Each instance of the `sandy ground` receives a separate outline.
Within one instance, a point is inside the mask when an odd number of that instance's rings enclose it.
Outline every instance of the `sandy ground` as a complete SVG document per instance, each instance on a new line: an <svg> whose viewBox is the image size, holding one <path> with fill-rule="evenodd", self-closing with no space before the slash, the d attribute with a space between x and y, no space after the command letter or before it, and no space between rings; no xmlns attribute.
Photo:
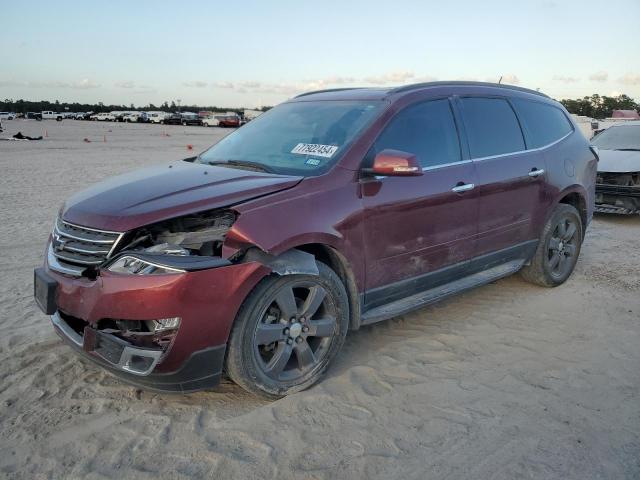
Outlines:
<svg viewBox="0 0 640 480"><path fill-rule="evenodd" d="M9 133L40 134L46 127L49 137L40 142L0 142L0 224L0 307L0 476L25 479L62 478L270 478L535 479L640 479L640 218L598 217L590 227L577 270L566 284L556 289L537 288L512 277L405 316L350 333L343 350L323 382L312 389L275 402L258 401L228 381L216 390L184 396L161 395L133 389L76 357L54 334L48 320L32 302L32 268L41 263L45 241L59 206L67 195L105 177L145 165L188 156L187 143L199 151L228 132L220 129L18 120L3 122Z"/></svg>

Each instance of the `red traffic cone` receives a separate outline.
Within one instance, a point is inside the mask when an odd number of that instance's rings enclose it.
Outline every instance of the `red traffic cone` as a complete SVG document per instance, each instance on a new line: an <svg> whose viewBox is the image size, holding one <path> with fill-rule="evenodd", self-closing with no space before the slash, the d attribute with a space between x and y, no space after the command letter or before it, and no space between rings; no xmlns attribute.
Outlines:
<svg viewBox="0 0 640 480"><path fill-rule="evenodd" d="M47 138L48 136L48 132L45 128L44 137Z"/></svg>
<svg viewBox="0 0 640 480"><path fill-rule="evenodd" d="M187 146L187 150L193 150L193 148L192 144L188 144Z"/></svg>

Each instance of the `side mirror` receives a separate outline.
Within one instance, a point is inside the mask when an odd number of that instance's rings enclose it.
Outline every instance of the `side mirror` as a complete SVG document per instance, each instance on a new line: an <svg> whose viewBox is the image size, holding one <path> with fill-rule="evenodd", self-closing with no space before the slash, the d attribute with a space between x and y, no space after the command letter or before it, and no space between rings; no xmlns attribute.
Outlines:
<svg viewBox="0 0 640 480"><path fill-rule="evenodd" d="M422 169L415 155L410 153L397 150L385 149L376 155L372 168L362 169L366 172L378 176L419 176L423 175Z"/></svg>

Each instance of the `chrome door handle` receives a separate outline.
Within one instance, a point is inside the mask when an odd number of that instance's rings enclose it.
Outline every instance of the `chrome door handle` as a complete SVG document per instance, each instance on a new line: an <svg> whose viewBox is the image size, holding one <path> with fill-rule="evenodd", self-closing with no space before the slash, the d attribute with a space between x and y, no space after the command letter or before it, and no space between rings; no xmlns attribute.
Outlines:
<svg viewBox="0 0 640 480"><path fill-rule="evenodd" d="M458 185L452 188L452 191L456 193L460 193L464 192L469 191L475 188L475 184L470 183L472 184L466 184Z"/></svg>
<svg viewBox="0 0 640 480"><path fill-rule="evenodd" d="M543 169L535 169L531 171L528 174L530 177L535 178L545 173L545 170Z"/></svg>

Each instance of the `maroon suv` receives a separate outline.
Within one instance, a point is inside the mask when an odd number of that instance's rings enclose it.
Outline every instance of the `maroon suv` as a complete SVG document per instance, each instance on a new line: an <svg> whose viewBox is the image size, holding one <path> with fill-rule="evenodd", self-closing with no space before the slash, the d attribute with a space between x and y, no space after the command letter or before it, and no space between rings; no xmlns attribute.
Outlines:
<svg viewBox="0 0 640 480"><path fill-rule="evenodd" d="M520 271L525 279L550 288L565 282L574 268L593 209L597 156L561 104L537 92L520 88L468 82L437 82L390 89L341 89L304 94L274 108L227 137L197 157L113 178L71 197L61 209L47 247L44 267L35 270L35 297L61 337L83 355L133 384L156 390L187 392L216 386L223 372L250 392L275 397L304 389L318 380L341 347L347 331L404 313L448 296Z"/></svg>

